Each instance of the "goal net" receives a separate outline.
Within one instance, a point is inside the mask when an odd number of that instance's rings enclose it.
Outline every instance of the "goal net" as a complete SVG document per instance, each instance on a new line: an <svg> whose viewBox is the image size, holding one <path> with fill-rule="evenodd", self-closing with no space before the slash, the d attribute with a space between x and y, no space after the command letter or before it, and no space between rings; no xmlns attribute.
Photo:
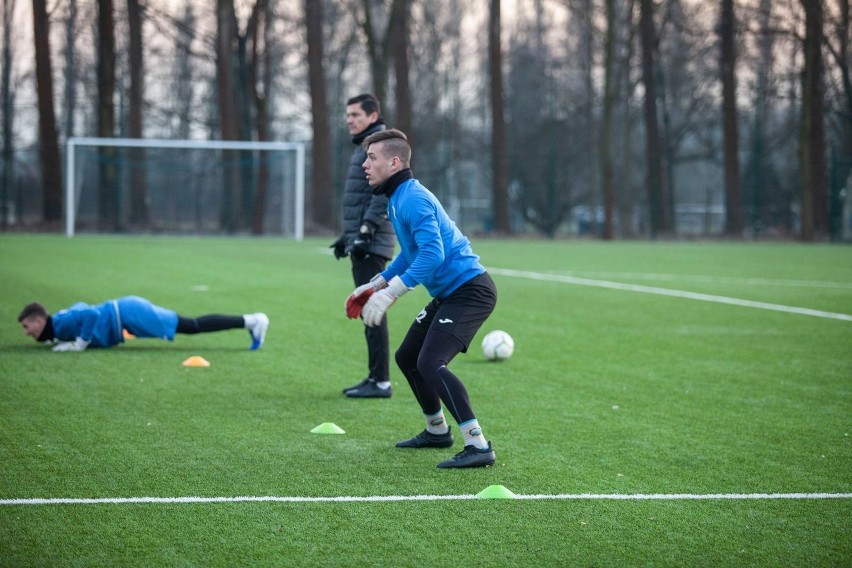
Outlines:
<svg viewBox="0 0 852 568"><path fill-rule="evenodd" d="M123 232L156 232L182 234L259 233L285 236L301 240L304 235L304 190L305 148L304 143L171 140L107 138L70 138L66 144L65 199L66 236L72 237L77 231Z"/></svg>

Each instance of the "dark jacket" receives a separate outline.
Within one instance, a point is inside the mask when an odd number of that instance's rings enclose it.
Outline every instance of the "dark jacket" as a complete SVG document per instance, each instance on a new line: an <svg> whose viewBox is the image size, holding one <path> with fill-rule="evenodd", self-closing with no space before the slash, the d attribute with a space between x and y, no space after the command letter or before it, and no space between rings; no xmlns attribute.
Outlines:
<svg viewBox="0 0 852 568"><path fill-rule="evenodd" d="M379 120L353 139L356 146L349 163L343 194L343 234L346 243L345 252L351 253L353 239L359 236L361 226L366 222L374 231L369 253L389 259L393 257L396 239L393 227L388 218L387 208L388 200L385 195L373 195L372 190L367 181L362 165L366 158L366 152L361 146L361 142L372 133L386 129L385 124Z"/></svg>

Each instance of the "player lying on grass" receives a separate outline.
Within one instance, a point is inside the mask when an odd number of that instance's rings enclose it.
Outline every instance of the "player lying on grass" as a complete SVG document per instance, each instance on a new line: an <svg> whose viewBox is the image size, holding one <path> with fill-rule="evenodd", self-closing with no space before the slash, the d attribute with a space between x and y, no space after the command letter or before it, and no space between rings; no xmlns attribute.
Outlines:
<svg viewBox="0 0 852 568"><path fill-rule="evenodd" d="M494 283L471 249L470 243L447 214L437 198L415 179L410 168L411 149L405 135L397 130L384 130L371 135L363 142L368 155L363 165L373 191L388 196L388 209L401 249L388 268L354 291L347 301L347 315L352 318L361 315L366 326L377 326L383 319L386 311L399 297L421 283L434 298L415 318L395 355L396 363L407 379L425 417L426 429L414 437L396 444L403 448L447 448L453 445L453 435L444 418L442 403L457 422L464 438L464 449L453 457L438 464L440 468L483 467L495 463L495 453L483 434L462 381L447 367L457 354L466 351L478 330L492 312L496 304L497 292Z"/></svg>
<svg viewBox="0 0 852 568"><path fill-rule="evenodd" d="M207 315L196 318L184 317L171 310L155 305L148 300L137 296L128 296L93 305L79 302L52 315L38 302L31 303L24 307L18 318L26 335L53 346L54 352L80 352L89 347L112 347L123 342L125 331L138 338L157 338L172 341L177 333L184 334L204 333L232 329L247 329L252 339L250 350L256 350L263 344L269 324L269 318L261 312L239 316L219 315Z"/></svg>

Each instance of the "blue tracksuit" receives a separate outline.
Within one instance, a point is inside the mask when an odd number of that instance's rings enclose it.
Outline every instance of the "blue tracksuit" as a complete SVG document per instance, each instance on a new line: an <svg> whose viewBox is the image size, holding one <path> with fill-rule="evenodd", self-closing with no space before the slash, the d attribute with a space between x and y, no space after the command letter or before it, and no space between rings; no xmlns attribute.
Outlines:
<svg viewBox="0 0 852 568"><path fill-rule="evenodd" d="M469 241L449 217L436 197L415 179L408 179L398 186L389 198L388 213L402 250L382 274L386 281L397 275L410 288L422 283L434 298L443 299L469 280L485 272L485 268L479 263L479 257L473 252Z"/></svg>
<svg viewBox="0 0 852 568"><path fill-rule="evenodd" d="M173 341L177 329L178 317L175 312L155 305L146 299L136 296L127 296L93 306L80 302L53 315L52 320L55 338L62 341L72 341L79 337L90 342L90 347L110 347L124 342L123 329L140 338L158 338Z"/></svg>

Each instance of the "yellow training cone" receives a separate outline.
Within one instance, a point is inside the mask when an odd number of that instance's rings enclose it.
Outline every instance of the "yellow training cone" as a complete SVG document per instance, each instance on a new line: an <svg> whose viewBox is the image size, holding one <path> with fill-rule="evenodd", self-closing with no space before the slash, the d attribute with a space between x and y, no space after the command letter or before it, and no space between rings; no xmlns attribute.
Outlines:
<svg viewBox="0 0 852 568"><path fill-rule="evenodd" d="M319 425L314 428L310 431L311 433L324 434L345 434L345 431L333 423L326 422Z"/></svg>
<svg viewBox="0 0 852 568"><path fill-rule="evenodd" d="M475 496L481 499L515 499L516 495L511 491L502 485L492 485L487 487Z"/></svg>
<svg viewBox="0 0 852 568"><path fill-rule="evenodd" d="M182 362L182 365L186 367L208 367L211 365L207 360L200 356L191 356Z"/></svg>

